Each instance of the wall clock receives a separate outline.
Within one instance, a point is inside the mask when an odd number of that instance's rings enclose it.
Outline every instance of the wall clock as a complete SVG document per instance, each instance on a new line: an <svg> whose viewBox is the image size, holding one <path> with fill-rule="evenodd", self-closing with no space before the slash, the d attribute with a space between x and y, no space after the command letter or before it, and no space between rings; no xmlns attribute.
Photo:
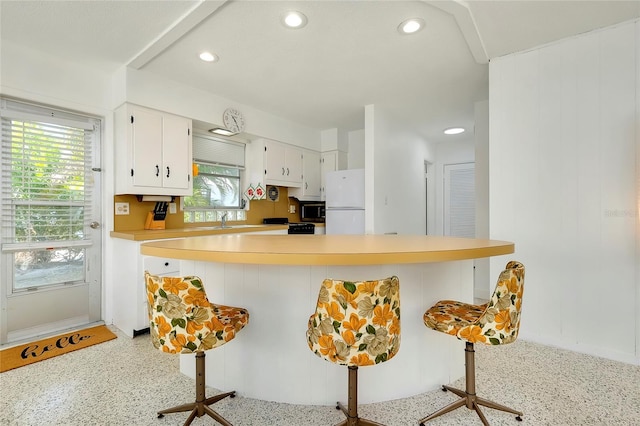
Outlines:
<svg viewBox="0 0 640 426"><path fill-rule="evenodd" d="M245 127L245 123L243 115L239 110L233 108L229 108L224 111L223 116L223 121L225 128L235 133L239 133L243 131Z"/></svg>

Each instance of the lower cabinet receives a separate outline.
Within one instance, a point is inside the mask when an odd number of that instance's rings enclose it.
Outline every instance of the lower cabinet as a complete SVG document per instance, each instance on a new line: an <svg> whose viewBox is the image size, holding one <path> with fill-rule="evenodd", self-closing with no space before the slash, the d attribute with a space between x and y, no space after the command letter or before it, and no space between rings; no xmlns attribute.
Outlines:
<svg viewBox="0 0 640 426"><path fill-rule="evenodd" d="M140 245L144 242L117 239L113 239L115 256L114 261L114 293L113 324L131 338L148 331L149 325L146 291L144 280L144 271L157 275L179 275L180 261L175 259L168 259L140 255Z"/></svg>
<svg viewBox="0 0 640 426"><path fill-rule="evenodd" d="M149 325L146 290L144 280L144 271L157 275L180 275L180 260L174 259L140 255L140 247L142 243L152 242L152 240L144 241L135 241L113 238L114 257L113 261L114 269L113 275L114 279L113 288L113 324L130 337L134 337L147 331ZM286 229L253 232L250 234L288 234Z"/></svg>

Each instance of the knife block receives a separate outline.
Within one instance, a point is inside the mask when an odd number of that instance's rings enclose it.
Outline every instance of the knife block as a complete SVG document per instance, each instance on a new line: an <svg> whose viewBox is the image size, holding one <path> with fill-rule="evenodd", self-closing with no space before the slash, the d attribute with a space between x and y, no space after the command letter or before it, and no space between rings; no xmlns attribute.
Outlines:
<svg viewBox="0 0 640 426"><path fill-rule="evenodd" d="M154 218L154 214L153 212L149 212L146 219L144 229L147 230L164 230L165 228L165 220L159 220L157 221L152 218Z"/></svg>

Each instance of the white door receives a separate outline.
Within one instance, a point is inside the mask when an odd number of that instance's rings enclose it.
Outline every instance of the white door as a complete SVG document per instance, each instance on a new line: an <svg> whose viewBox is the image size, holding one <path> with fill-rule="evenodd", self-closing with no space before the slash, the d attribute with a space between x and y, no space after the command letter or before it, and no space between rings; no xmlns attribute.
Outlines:
<svg viewBox="0 0 640 426"><path fill-rule="evenodd" d="M1 191L2 201L0 308L0 344L21 340L99 321L101 317L101 256L99 147L101 131L101 120L93 118L4 99L0 99L2 106L0 110L2 153Z"/></svg>
<svg viewBox="0 0 640 426"><path fill-rule="evenodd" d="M475 238L475 163L463 163L461 164L448 164L444 165L444 235L451 236L471 238Z"/></svg>

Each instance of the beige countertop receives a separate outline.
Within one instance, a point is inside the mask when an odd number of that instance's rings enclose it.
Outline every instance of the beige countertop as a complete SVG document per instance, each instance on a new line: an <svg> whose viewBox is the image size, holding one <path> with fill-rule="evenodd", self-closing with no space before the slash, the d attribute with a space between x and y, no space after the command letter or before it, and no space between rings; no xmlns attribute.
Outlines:
<svg viewBox="0 0 640 426"><path fill-rule="evenodd" d="M141 253L145 255L190 260L230 263L295 265L365 265L438 262L480 258L513 253L515 248L513 243L504 241L431 236L373 235L261 235L234 233L223 235L206 236L165 241L146 242L141 245Z"/></svg>
<svg viewBox="0 0 640 426"><path fill-rule="evenodd" d="M217 235L245 233L246 232L253 232L277 230L284 230L288 229L288 225L261 225L232 225L228 228L220 228L219 226L205 227L189 227L172 229L158 230L113 231L109 232L111 237L135 241L144 241L170 239L189 237Z"/></svg>

